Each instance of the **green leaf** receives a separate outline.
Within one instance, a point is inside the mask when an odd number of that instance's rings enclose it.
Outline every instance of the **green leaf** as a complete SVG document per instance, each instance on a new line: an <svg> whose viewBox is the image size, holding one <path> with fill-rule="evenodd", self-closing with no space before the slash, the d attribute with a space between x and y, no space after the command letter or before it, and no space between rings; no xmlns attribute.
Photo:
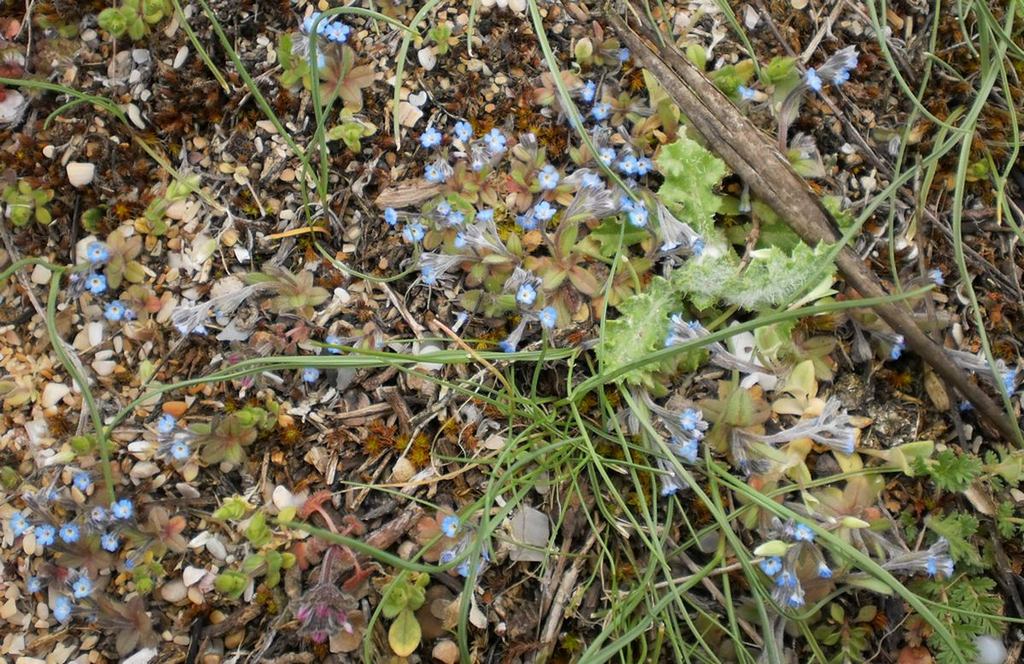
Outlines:
<svg viewBox="0 0 1024 664"><path fill-rule="evenodd" d="M677 141L662 148L656 157L656 164L665 179L658 192L661 199L677 217L684 220L702 235L707 235L713 228L715 215L721 204L721 198L713 191L727 171L725 163L699 144L682 135ZM706 236L705 243L710 244Z"/></svg>
<svg viewBox="0 0 1024 664"><path fill-rule="evenodd" d="M256 574L266 563L265 557L260 554L251 554L244 559L241 566L241 571L245 574L252 576Z"/></svg>
<svg viewBox="0 0 1024 664"><path fill-rule="evenodd" d="M243 518L249 507L245 500L239 496L234 496L226 500L213 514L213 518L220 520L235 520Z"/></svg>
<svg viewBox="0 0 1024 664"><path fill-rule="evenodd" d="M261 512L257 512L250 521L245 531L245 536L254 547L260 548L269 543L272 537L272 533L266 524L266 516Z"/></svg>
<svg viewBox="0 0 1024 664"><path fill-rule="evenodd" d="M613 257L620 246L620 235L621 237L621 247L625 248L638 244L649 237L649 232L645 229L635 227L631 224L624 224L619 216L605 218L599 226L590 232L585 240L580 243L585 243L586 251L592 251L598 255L606 257ZM596 241L597 247L593 246Z"/></svg>
<svg viewBox="0 0 1024 664"><path fill-rule="evenodd" d="M619 304L620 317L607 322L603 342L597 348L597 355L603 371L611 372L640 360L657 350L664 348L670 315L679 311L681 307L680 294L668 281L660 277L654 277L645 292L631 296ZM656 393L665 391L661 381L655 381L654 377L657 373L677 370L681 362L691 369L696 366L702 354L698 351L686 355L680 360L670 360L650 364L627 373L624 379L627 383L644 385Z"/></svg>
<svg viewBox="0 0 1024 664"><path fill-rule="evenodd" d="M249 577L238 571L227 571L218 575L214 582L214 586L217 591L235 600L242 595L249 583Z"/></svg>
<svg viewBox="0 0 1024 664"><path fill-rule="evenodd" d="M283 559L282 554L276 551L271 550L265 554L266 564L266 581L267 587L272 588L277 586L281 579L280 570L282 569Z"/></svg>
<svg viewBox="0 0 1024 664"><path fill-rule="evenodd" d="M382 614L387 618L393 618L406 608L407 602L407 597L405 589L405 582L399 583L392 582L395 587L388 589L382 602L381 607Z"/></svg>
<svg viewBox="0 0 1024 664"><path fill-rule="evenodd" d="M406 657L412 654L419 645L422 635L421 628L413 612L407 609L400 612L388 631L388 641L395 654L401 657Z"/></svg>
<svg viewBox="0 0 1024 664"><path fill-rule="evenodd" d="M970 454L957 455L953 450L947 449L937 454L933 464L928 467L928 472L936 486L942 490L959 492L964 490L982 473L982 461L974 455Z"/></svg>
<svg viewBox="0 0 1024 664"><path fill-rule="evenodd" d="M927 527L937 534L948 539L950 556L957 563L964 563L976 567L982 565L982 560L975 545L970 540L978 530L979 522L974 516L965 513L955 512L942 518L930 517L926 520Z"/></svg>
<svg viewBox="0 0 1024 664"><path fill-rule="evenodd" d="M770 540L760 545L754 549L753 554L760 557L780 557L786 554L790 545L781 540Z"/></svg>
<svg viewBox="0 0 1024 664"><path fill-rule="evenodd" d="M846 581L847 585L866 589L878 594L889 596L893 594L892 588L888 584L881 580L869 577L855 577L851 576Z"/></svg>
<svg viewBox="0 0 1024 664"><path fill-rule="evenodd" d="M100 27L110 33L115 37L119 37L123 35L127 29L127 21L121 11L112 7L103 10L97 17L98 23Z"/></svg>

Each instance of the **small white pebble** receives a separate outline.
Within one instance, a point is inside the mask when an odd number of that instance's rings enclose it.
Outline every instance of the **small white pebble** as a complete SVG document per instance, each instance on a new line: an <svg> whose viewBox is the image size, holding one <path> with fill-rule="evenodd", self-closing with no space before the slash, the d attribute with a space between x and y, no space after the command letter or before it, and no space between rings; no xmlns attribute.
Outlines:
<svg viewBox="0 0 1024 664"><path fill-rule="evenodd" d="M160 595L164 600L173 604L179 602L185 598L187 594L187 589L184 583L179 580L173 580L163 585L160 590Z"/></svg>
<svg viewBox="0 0 1024 664"><path fill-rule="evenodd" d="M976 664L1004 664L1007 656L1007 650L1002 640L996 636L986 635L977 636L975 643L978 653Z"/></svg>
<svg viewBox="0 0 1024 664"><path fill-rule="evenodd" d="M94 164L86 162L69 162L66 166L66 170L69 182L76 187L82 187L91 183L95 176L96 168Z"/></svg>
<svg viewBox="0 0 1024 664"><path fill-rule="evenodd" d="M172 65L174 69L178 69L182 67L189 55L189 47L182 45L177 52Z"/></svg>
<svg viewBox="0 0 1024 664"><path fill-rule="evenodd" d="M32 282L36 284L42 285L49 284L51 277L51 271L43 265L36 264L34 267L30 277Z"/></svg>

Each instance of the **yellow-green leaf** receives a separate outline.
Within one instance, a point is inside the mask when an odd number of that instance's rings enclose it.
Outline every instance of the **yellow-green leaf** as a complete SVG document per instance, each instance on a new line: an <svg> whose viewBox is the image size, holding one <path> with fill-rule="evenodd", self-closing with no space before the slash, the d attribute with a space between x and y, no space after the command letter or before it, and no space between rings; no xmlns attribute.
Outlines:
<svg viewBox="0 0 1024 664"><path fill-rule="evenodd" d="M396 655L403 657L411 655L419 645L422 633L421 628L413 612L409 610L402 610L389 628L388 637L389 644Z"/></svg>

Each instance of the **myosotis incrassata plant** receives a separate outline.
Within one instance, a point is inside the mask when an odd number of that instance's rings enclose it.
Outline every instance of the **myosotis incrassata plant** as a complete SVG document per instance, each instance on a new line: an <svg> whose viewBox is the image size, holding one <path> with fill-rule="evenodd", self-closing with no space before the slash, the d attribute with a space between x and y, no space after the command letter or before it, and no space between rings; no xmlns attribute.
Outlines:
<svg viewBox="0 0 1024 664"><path fill-rule="evenodd" d="M870 451L859 444L864 423L832 397L818 396L818 381L832 377L831 348L813 345L792 326L801 317L853 308L834 301L824 247L765 242L748 252L724 229L723 218L742 219L748 210L722 190L727 169L711 152L682 131L686 123L648 80L646 98L617 77L632 66L614 40L598 34L575 47L576 66L539 81L534 102L555 122L577 115L584 134L562 157L549 153L539 132L480 126L475 117L428 123L413 144L428 157L421 175L432 194L417 204L381 211L381 220L409 245L415 288L454 290L464 311L456 329L504 328L499 343L432 355L437 364L574 359L566 392L538 400L536 378L527 392L501 364L494 387L433 379L496 408L508 421L505 446L487 459L489 483L477 498L421 527L420 553L404 560L368 543L358 526L337 521L322 497L282 507L230 499L213 515L248 551L236 566L219 570L212 585L228 599L277 587L288 570L313 566L309 586L289 611L312 642L370 634L362 621L386 620L396 654L418 646L416 615L432 586L429 575L445 572L466 582L455 625L464 651L481 579L508 561L509 550L493 545L503 520L519 508L539 477L579 477L569 493L594 495L590 517L636 534L632 544L603 535L597 561L613 571L607 633L585 646L598 655L610 637L632 640L658 620L669 626L674 653L713 651L712 639L753 621L767 661L780 658L786 624L805 628L827 645L832 636L821 615L840 625L845 595L864 590L899 594L931 624L936 642L966 648L964 623L939 621L922 598L940 598L962 565L977 564L968 521L953 513L931 522L917 543L880 509L879 481L885 472L927 476L938 484L1009 475L1013 460L991 459L985 471L933 455L929 444ZM183 341L204 335L225 350L223 363L195 381L148 385L139 399L102 418L83 367L63 345L55 322L57 303L78 299L83 317L116 335L156 324L138 236L120 228L84 242L74 266L53 266L48 330L92 417L93 432L73 439L19 494L24 507L8 519L8 531L40 552L26 584L34 594L53 589L52 616L60 622L95 614L99 623L119 630L118 651L154 642L143 598L168 576L162 561L181 549L190 525L183 516L122 491L132 484L113 473L112 462L129 453L189 482L201 472L235 472L286 429L290 417L267 392L288 387L319 395L348 369L390 365L417 373L408 341L318 320L333 296L308 265L239 270L223 289L178 303L165 327ZM316 131L323 145L333 138L356 152L373 137L359 111L373 71L361 70L349 23L327 14L305 16L298 31L278 42L283 84L342 99L348 111L335 135L321 116ZM262 400L214 417L138 409L200 382L225 382ZM231 322L251 311L288 332L239 348ZM390 568L377 606L366 604L360 565L369 556ZM857 63L846 55L844 68L807 70L796 95L841 81ZM884 360L898 361L902 344L887 331L857 320ZM697 587L703 581L730 595L737 607L709 609ZM118 600L103 585L114 569L131 577L136 593ZM145 432L125 448L110 439L142 415ZM768 313L813 287L810 310ZM558 347L577 326L589 331L585 349ZM438 47L452 38L448 24L429 31ZM162 202L145 214L161 234ZM693 561L693 575L680 579L673 565ZM301 532L313 532L321 548L300 546ZM755 102L758 89L737 85L741 100ZM1004 367L1001 383L1012 393L1018 380ZM710 515L702 524L687 514L696 504ZM16 408L25 390L5 384ZM821 477L811 469L831 464L839 471ZM959 358L984 376L976 355ZM193 185L165 197L188 196ZM728 575L742 572L744 589ZM687 624L691 612L707 624Z"/></svg>

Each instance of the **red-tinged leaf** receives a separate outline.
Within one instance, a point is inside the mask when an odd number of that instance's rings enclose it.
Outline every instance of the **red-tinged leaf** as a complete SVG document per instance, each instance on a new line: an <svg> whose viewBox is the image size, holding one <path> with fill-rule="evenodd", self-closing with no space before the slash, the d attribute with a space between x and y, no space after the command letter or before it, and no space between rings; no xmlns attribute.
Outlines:
<svg viewBox="0 0 1024 664"><path fill-rule="evenodd" d="M596 295L600 292L600 285L596 278L587 270L578 266L574 266L569 272L569 279L573 286L579 291L585 295L592 297Z"/></svg>

